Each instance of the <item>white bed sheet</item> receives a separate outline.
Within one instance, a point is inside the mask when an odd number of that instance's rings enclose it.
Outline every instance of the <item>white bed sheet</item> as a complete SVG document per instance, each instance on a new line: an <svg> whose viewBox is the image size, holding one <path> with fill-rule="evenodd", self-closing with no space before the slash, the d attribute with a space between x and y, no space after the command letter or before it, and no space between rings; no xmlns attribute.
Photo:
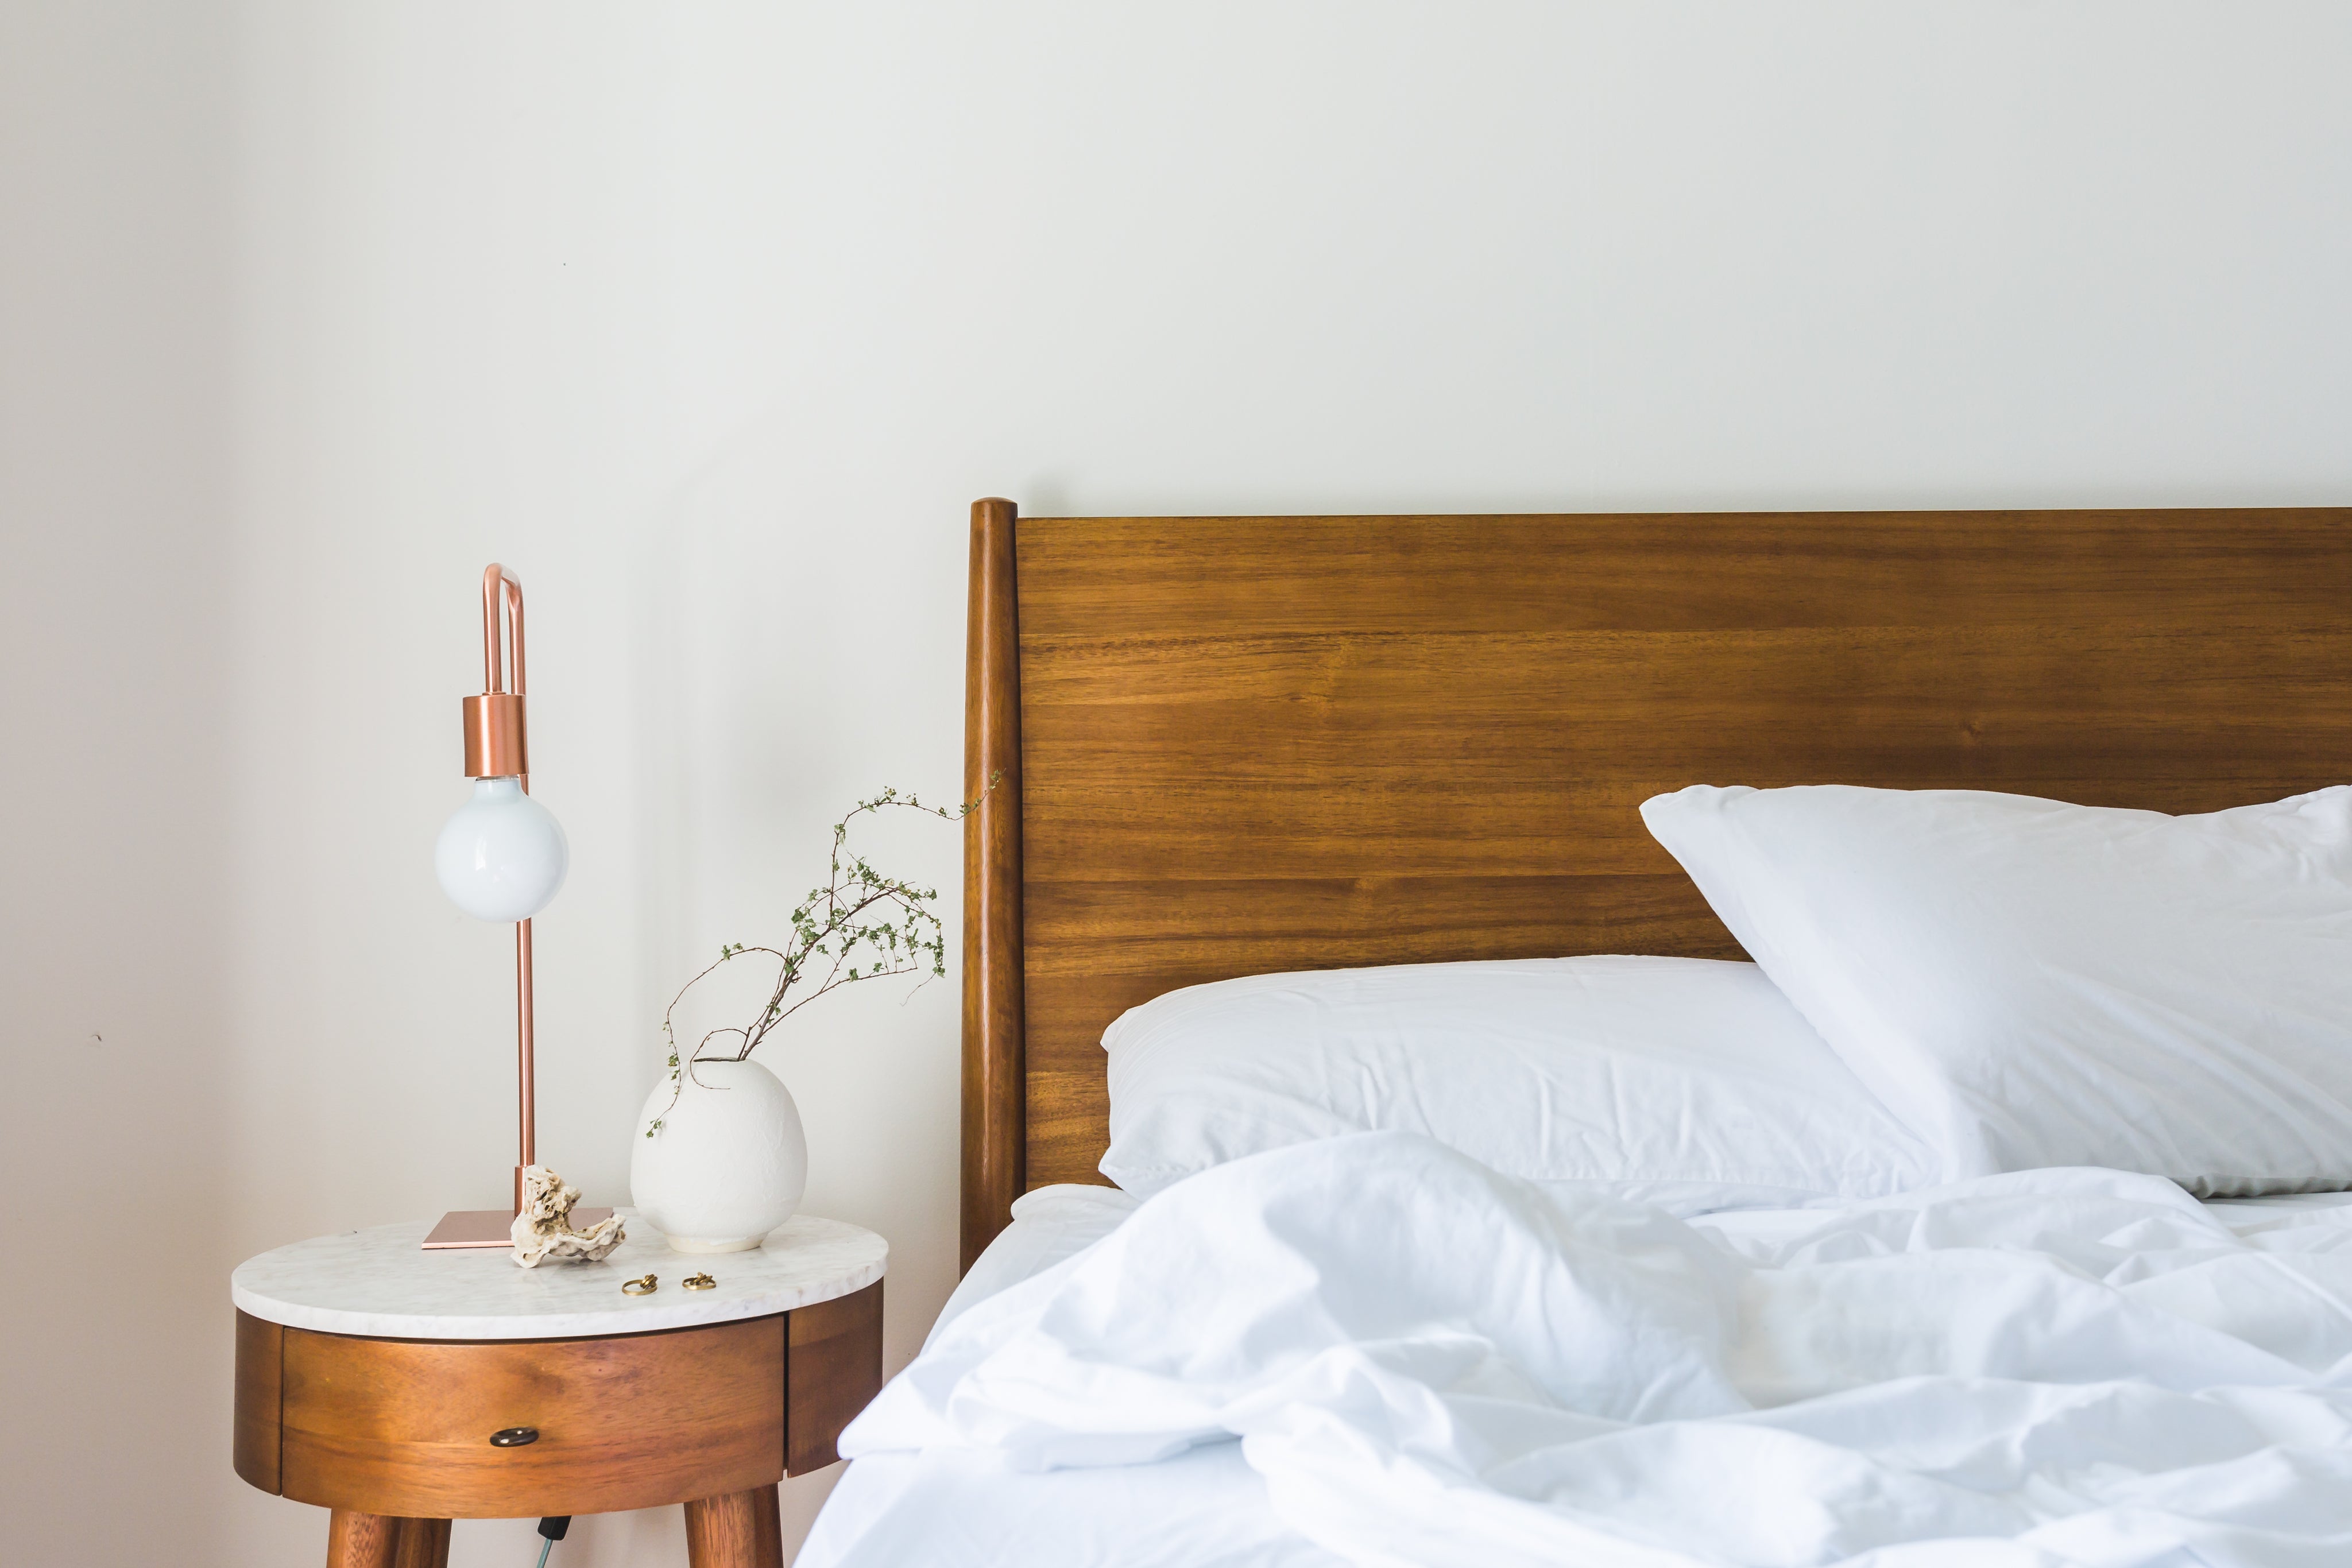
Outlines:
<svg viewBox="0 0 2352 1568"><path fill-rule="evenodd" d="M852 1461L832 1492L796 1563L800 1568L883 1568L908 1563L964 1568L1346 1568L1344 1561L1302 1538L1273 1513L1263 1479L1243 1460L1238 1441L1207 1446L1155 1464L1033 1472L1015 1471L992 1454L955 1448L876 1455ZM1143 1200L1113 1186L1062 1185L1038 1189L1015 1201L1011 1225L983 1252L943 1308L931 1338L978 1302L1075 1256L1118 1227Z"/></svg>
<svg viewBox="0 0 2352 1568"><path fill-rule="evenodd" d="M951 1568L1019 1564L1025 1568L1341 1568L1347 1560L1307 1540L1275 1514L1264 1479L1244 1462L1239 1440L1209 1444L1154 1463L1034 1470L1013 1469L998 1452L956 1447L876 1454L854 1461L834 1490L796 1562L803 1568L873 1568L917 1563ZM1014 1206L1013 1222L976 1263L942 1312L931 1339L975 1304L1064 1262L1115 1230L1143 1201L1116 1188L1059 1185L1027 1195ZM2311 1226L2352 1224L2352 1216L2314 1212L2352 1208L2352 1192L2207 1202L2202 1208L2256 1248ZM1821 1223L1822 1209L1731 1210L1691 1221L1737 1255L1755 1256Z"/></svg>

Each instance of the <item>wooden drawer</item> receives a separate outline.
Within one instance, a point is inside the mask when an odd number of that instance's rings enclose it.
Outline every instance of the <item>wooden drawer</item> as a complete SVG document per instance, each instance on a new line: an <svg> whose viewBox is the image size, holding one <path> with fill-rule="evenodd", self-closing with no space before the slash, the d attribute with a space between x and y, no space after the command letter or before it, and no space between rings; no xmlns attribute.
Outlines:
<svg viewBox="0 0 2352 1568"><path fill-rule="evenodd" d="M379 1515L435 1519L596 1513L642 1508L772 1485L784 1473L786 1322L783 1315L628 1337L520 1342L438 1342L360 1338L283 1330L279 1469L285 1497ZM492 1447L492 1433L533 1427L541 1436L526 1447Z"/></svg>

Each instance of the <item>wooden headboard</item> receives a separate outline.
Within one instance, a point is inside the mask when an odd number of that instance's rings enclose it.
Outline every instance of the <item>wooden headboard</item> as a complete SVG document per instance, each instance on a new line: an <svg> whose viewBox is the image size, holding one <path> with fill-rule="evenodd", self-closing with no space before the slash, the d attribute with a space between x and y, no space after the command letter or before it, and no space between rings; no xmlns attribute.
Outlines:
<svg viewBox="0 0 2352 1568"><path fill-rule="evenodd" d="M2352 778L2352 509L1697 515L1018 519L1012 502L982 500L972 512L967 797L1003 776L966 830L962 1246L967 1267L1024 1189L1091 1180L1108 1137L1102 1030L1124 1009L1173 988L1246 973L1356 965L1612 952L1737 956L1740 950L1637 817L1640 800L1694 782L1983 788L2181 812L2250 803Z"/></svg>

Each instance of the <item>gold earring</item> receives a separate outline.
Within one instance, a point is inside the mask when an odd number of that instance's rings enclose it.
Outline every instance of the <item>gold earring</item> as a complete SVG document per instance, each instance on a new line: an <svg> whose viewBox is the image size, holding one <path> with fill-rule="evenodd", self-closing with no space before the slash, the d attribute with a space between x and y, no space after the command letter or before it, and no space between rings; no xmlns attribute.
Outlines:
<svg viewBox="0 0 2352 1568"><path fill-rule="evenodd" d="M684 1288L689 1291L702 1291L715 1288L716 1281L705 1271L688 1277L682 1281Z"/></svg>
<svg viewBox="0 0 2352 1568"><path fill-rule="evenodd" d="M642 1277L625 1281L621 1288L624 1293L641 1296L654 1293L658 1288L658 1281L656 1275L649 1273Z"/></svg>

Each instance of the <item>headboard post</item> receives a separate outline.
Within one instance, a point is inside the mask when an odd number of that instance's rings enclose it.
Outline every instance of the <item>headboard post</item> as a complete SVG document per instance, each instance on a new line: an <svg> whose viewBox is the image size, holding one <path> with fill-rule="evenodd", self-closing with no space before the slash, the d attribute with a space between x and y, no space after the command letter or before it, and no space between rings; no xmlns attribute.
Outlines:
<svg viewBox="0 0 2352 1568"><path fill-rule="evenodd" d="M1015 543L1016 506L1009 500L989 498L972 504L968 622L965 800L987 792L986 800L966 820L964 861L961 1270L967 1270L1008 1220L1010 1205L1024 1190L1026 1138L1024 1002L1021 726Z"/></svg>

